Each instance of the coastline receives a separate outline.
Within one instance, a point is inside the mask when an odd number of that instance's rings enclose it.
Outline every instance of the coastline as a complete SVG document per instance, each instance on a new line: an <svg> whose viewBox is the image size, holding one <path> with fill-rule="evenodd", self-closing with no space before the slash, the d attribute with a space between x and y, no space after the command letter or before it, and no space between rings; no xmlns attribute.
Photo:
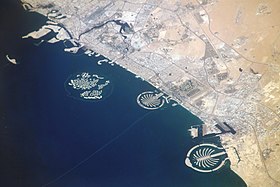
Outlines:
<svg viewBox="0 0 280 187"><path fill-rule="evenodd" d="M233 141L239 141L238 138L248 138L249 143L253 137L246 136L246 133L255 134L257 140L258 140L253 123L244 118L252 119L252 116L241 114L242 110L238 113L232 114L232 112L223 112L223 106L218 110L217 103L210 109L218 111L210 114L207 110L200 109L196 106L196 102L188 100L182 100L178 95L174 95L169 86L161 79L163 78L161 73L166 73L162 70L156 71L148 65L139 63L132 59L132 58L136 56L128 56L123 54L118 51L114 51L104 44L100 44L95 38L90 43L86 37L82 37L79 42L87 48L99 54L101 54L112 62L132 73L136 76L140 77L147 82L167 95L169 95L183 107L201 119L205 123L211 126L216 123L216 118L221 121L228 121L233 124L237 124L234 126L237 130L237 136L226 135L221 137L222 143L225 147L235 146L233 147L240 147L240 142L236 143ZM239 165L233 165L232 169L242 176L244 176L245 181L249 180L251 183L252 178L242 171L248 164L249 158L245 158L248 160L242 161ZM244 112L246 107L247 106L243 106L241 100L236 99L232 101L228 101L226 97L217 94L220 99L225 102L225 105L235 105L241 107L242 105ZM260 147L255 147L255 152L259 153L255 157L257 158L261 168L259 172L263 173L263 171L266 166L262 160L262 155ZM217 91L210 86L207 86L200 95L194 97L195 99L200 98L211 95L211 92ZM156 52L152 53L152 49L148 50L147 49L137 55L148 53L150 55L142 58L149 59L153 54L157 54ZM173 60L168 57L164 60L169 61L165 63L169 65L167 67L172 67L176 69L177 65L172 62ZM244 157L248 154L245 149L245 147L250 147L247 144L238 150L240 154L240 150L244 151ZM47 16L46 10L39 10L43 15ZM68 22L69 25L64 25L64 28L71 28L71 24L72 23ZM276 180L270 183L277 185L279 184ZM230 109L237 112L239 108L234 108ZM236 155L232 156L229 160L234 160ZM72 33L73 37L78 36L78 34ZM158 57L162 55L157 55L157 58L163 60L165 59ZM245 127L241 126L241 124L248 125ZM252 171L254 167L250 165ZM219 116L218 112L223 113ZM157 69L161 67L156 66ZM92 37L90 34L88 37ZM252 75L252 81L254 78ZM257 77L258 75L254 76Z"/></svg>

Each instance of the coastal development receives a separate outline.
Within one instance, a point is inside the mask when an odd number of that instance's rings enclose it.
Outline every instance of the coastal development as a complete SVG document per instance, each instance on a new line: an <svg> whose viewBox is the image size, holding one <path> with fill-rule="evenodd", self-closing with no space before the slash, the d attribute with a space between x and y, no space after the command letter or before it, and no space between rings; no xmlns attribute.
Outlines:
<svg viewBox="0 0 280 187"><path fill-rule="evenodd" d="M187 152L187 157L185 161L185 164L190 167L197 171L205 173L215 171L221 168L224 164L226 160L228 160L226 153L223 149L213 144L209 144L203 143L205 144L201 144L197 145L190 149L188 153Z"/></svg>
<svg viewBox="0 0 280 187"><path fill-rule="evenodd" d="M196 137L200 135L217 134L221 139L223 149L213 144L200 144L189 151L185 161L186 165L198 171L205 172L218 170L228 158L233 170L244 179L248 186L256 187L260 186L275 187L280 186L280 172L279 168L280 152L280 31L279 23L280 4L275 0L257 1L244 1L240 0L228 1L206 0L167 1L151 0L82 1L74 0L22 0L23 7L28 11L35 11L48 17L49 21L39 30L28 34L22 38L31 37L38 40L38 45L43 42L53 43L63 41L65 45L65 52L75 53L82 51L89 56L102 54L105 58L98 63L105 63L118 64L154 86L163 93L144 92L137 97L138 105L146 109L156 109L160 107L166 102L163 95L167 95L197 116L205 123L202 130L191 129L192 136ZM95 97L101 94L100 92L89 93ZM77 83L72 80L69 85L76 87ZM89 84L78 84L84 86L92 86L93 82ZM84 98L88 97L85 92Z"/></svg>
<svg viewBox="0 0 280 187"><path fill-rule="evenodd" d="M152 110L158 109L164 105L165 101L163 97L163 93L156 93L149 91L145 92L144 92L138 95L137 100L138 105L145 109Z"/></svg>
<svg viewBox="0 0 280 187"><path fill-rule="evenodd" d="M67 81L67 85L65 85L65 88L69 95L73 97L78 99L89 100L99 100L103 98L104 97L104 93L103 89L111 82L108 80L104 81L104 77L101 77L97 75L93 74L92 75L86 72L83 72L83 73L71 76ZM102 83L99 82L103 81L102 82Z"/></svg>

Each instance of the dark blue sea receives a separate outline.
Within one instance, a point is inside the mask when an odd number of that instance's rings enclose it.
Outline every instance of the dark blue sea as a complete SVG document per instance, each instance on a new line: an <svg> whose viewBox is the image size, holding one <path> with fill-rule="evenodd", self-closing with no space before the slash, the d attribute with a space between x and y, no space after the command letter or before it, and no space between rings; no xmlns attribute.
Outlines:
<svg viewBox="0 0 280 187"><path fill-rule="evenodd" d="M112 66L108 64L97 65L97 60L101 58L89 57L85 55L74 55L63 51L64 46L62 43L54 44L43 43L38 46L34 45L34 41L29 39L24 40L20 37L31 31L36 30L45 23L46 18L38 14L24 11L18 2L13 0L0 3L0 43L0 139L0 187L39 187L43 186L54 187L242 187L246 186L240 177L230 170L229 163L224 167L216 172L206 174L197 172L185 166L184 162L187 151L196 143L191 138L187 130L192 125L203 124L200 119L178 105L174 107L169 104L164 105L161 109L152 111L141 108L136 101L136 97L142 92L156 90L152 86L119 66ZM96 102L83 101L69 97L65 89L65 81L73 74L79 72L89 72L104 76L109 79L112 86L112 91L106 99ZM19 64L13 65L5 59L6 53L19 60Z"/></svg>

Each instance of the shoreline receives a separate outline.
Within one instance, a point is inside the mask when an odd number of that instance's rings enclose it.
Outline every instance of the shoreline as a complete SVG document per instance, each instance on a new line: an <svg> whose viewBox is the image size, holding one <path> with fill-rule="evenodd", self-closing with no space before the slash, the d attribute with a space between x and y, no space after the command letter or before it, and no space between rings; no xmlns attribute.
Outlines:
<svg viewBox="0 0 280 187"><path fill-rule="evenodd" d="M85 48L103 56L113 64L116 64L127 71L133 74L162 92L169 96L185 109L196 116L212 130L217 121L227 121L237 131L236 135L220 135L221 143L226 149L235 148L230 160L234 160L236 154L244 159L239 162L231 165L231 169L241 176L250 186L254 181L251 175L243 171L248 165L253 172L256 168L266 178L269 173L262 152L265 148L268 140L263 140L263 132L266 132L266 126L258 123L267 123L266 115L273 117L267 118L271 121L271 125L279 123L279 115L269 107L260 102L265 97L261 95L264 91L260 87L259 82L263 76L252 69L253 65L247 65L242 59L243 57L231 52L231 48L211 35L207 29L208 24L210 24L208 12L207 11L202 20L199 18L199 29L195 32L192 30L197 24L186 26L181 15L177 15L181 25L189 30L190 45L195 49L186 49L182 47L185 45L179 45L178 53L190 56L187 70L180 62L173 59L171 55L165 55L154 50L161 47L165 50L166 54L171 50L176 47L176 40L161 44L160 41L153 42L152 40L142 45L141 35L139 35L139 51L129 53L118 51L117 44L127 44L118 38L112 42L110 37L108 40L96 38L95 34L103 37L102 30L96 30L96 34L90 33L86 33L78 42ZM76 19L74 15L71 19L61 20L56 20L64 24L64 29L68 28L75 39L86 26L81 24L81 28L75 28L71 21L82 21ZM190 97L183 97L179 89L182 85L191 87ZM35 9L36 12L46 16L49 10L45 9ZM206 5L202 5L198 3L197 9L205 12ZM254 147L254 155L248 149L255 145L251 142L259 143L258 147ZM241 60L239 71L234 70L237 62ZM166 30L159 34L159 38L164 38ZM257 160L257 164L249 162L251 157ZM134 36L127 33L128 39L132 40ZM278 148L272 159L277 159ZM203 59L196 59L194 58L202 55ZM265 113L264 115L260 108L265 108ZM176 89L171 90L173 82ZM139 28L135 28L137 36L137 29L142 29L143 25ZM201 50L205 46L205 55ZM269 180L276 181L272 176ZM110 28L116 28L111 23ZM265 117L259 119L258 115ZM260 93L259 97L254 92ZM166 27L172 31L172 27ZM133 47L138 46L134 42ZM61 6L61 10L66 12ZM156 31L161 29L156 27ZM176 32L171 32L171 36ZM198 90L198 94L193 92ZM167 12L170 10L162 9ZM211 68L211 63L214 64Z"/></svg>

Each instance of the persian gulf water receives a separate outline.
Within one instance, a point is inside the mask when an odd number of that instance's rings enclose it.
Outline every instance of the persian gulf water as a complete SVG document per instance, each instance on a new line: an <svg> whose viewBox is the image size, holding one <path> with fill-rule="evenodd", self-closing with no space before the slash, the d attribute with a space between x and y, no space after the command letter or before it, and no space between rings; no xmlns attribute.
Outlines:
<svg viewBox="0 0 280 187"><path fill-rule="evenodd" d="M0 48L0 164L0 187L40 187L44 186L53 187L242 187L246 186L243 180L230 169L229 162L220 170L210 173L200 173L189 168L184 163L187 151L197 143L192 140L187 130L192 125L203 124L200 119L178 105L174 107L170 103L157 110L145 110L137 104L136 99L139 94L145 91L155 91L154 87L117 65L113 66L107 64L97 65L96 61L104 57L89 57L85 55L74 55L63 51L64 47L63 43L51 44L43 43L38 46L34 45L35 41L30 39L21 39L21 37L31 31L39 29L46 21L45 17L36 13L31 13L23 10L18 1L13 1L0 2ZM66 82L70 76L79 72L88 72L106 77L110 82L112 89L105 99L94 102L85 101L71 97L65 88ZM16 58L20 63L16 65L10 63L4 58L7 54L11 57Z"/></svg>

